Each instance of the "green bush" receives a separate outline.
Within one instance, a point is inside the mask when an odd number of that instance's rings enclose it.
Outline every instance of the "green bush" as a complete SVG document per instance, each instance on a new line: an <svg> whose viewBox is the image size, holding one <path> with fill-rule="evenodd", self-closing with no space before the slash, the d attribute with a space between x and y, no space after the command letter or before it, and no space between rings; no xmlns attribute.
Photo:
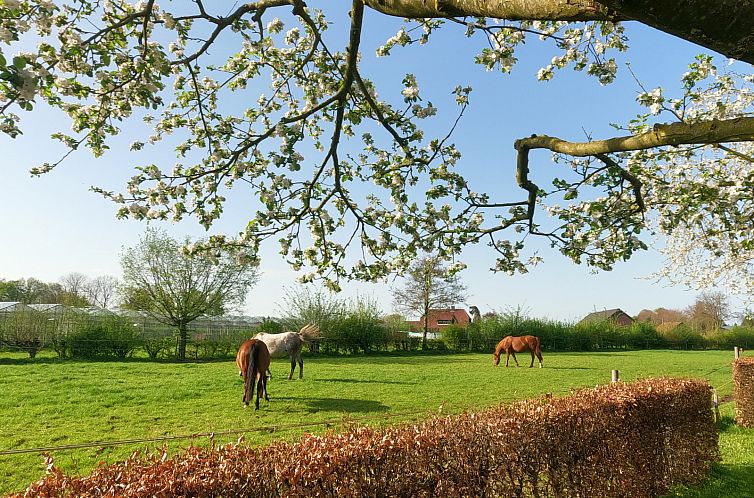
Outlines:
<svg viewBox="0 0 754 498"><path fill-rule="evenodd" d="M105 317L89 317L80 321L77 325L76 330L69 334L67 340L71 356L78 358L104 358L113 357L123 359L130 355L140 344L140 332L127 318L115 316L107 316Z"/></svg>
<svg viewBox="0 0 754 498"><path fill-rule="evenodd" d="M463 327L457 324L450 324L442 329L441 337L443 342L446 343L449 348L457 351L461 351L469 349L469 336L467 327Z"/></svg>
<svg viewBox="0 0 754 498"><path fill-rule="evenodd" d="M347 301L321 291L313 291L308 288L288 290L286 300L288 310L283 322L288 330L298 330L307 323L315 324L320 328L321 338L315 346L322 353L336 353L345 352L350 353L369 352L387 348L393 337L389 327L382 323L380 310L376 300L369 298L359 298Z"/></svg>
<svg viewBox="0 0 754 498"><path fill-rule="evenodd" d="M171 350L174 349L176 342L174 337L147 337L141 339L141 346L151 359L155 359L171 355Z"/></svg>
<svg viewBox="0 0 754 498"><path fill-rule="evenodd" d="M0 343L10 350L26 352L30 358L35 358L37 352L41 350L45 344L49 332L52 327L52 323L45 314L32 310L23 310L4 313L0 317Z"/></svg>

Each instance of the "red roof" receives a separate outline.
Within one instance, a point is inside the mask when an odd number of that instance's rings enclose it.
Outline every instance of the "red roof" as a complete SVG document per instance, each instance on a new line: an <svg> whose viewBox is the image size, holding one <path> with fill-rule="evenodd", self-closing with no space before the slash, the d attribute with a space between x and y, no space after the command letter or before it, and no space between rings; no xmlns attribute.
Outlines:
<svg viewBox="0 0 754 498"><path fill-rule="evenodd" d="M431 309L428 314L428 329L436 331L441 329L446 326L453 324L456 324L464 327L468 325L471 321L470 317L465 309ZM423 330L425 317L424 316L418 321L408 322L419 330Z"/></svg>

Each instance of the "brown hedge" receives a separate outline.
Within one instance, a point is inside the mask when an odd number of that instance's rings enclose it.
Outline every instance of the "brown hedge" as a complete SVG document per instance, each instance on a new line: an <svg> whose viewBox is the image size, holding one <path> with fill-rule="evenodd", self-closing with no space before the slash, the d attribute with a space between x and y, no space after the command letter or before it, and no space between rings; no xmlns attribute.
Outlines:
<svg viewBox="0 0 754 498"><path fill-rule="evenodd" d="M179 455L135 455L124 462L96 469L90 476L71 478L52 466L47 476L29 487L24 496L56 497L61 496L102 497L106 496L161 497L183 496L218 497L325 496L329 497L552 496L650 497L662 494L673 484L698 482L705 475L711 463L719 458L717 435L710 409L710 387L704 381L661 378L629 384L619 383L576 392L566 398L542 398L492 408L482 412L432 418L423 422L378 429L359 427L346 432L318 436L306 435L297 443L279 443L259 449L233 444L216 449L192 448Z"/></svg>
<svg viewBox="0 0 754 498"><path fill-rule="evenodd" d="M754 427L754 357L743 357L734 361L733 368L734 396L736 407L736 423L745 427Z"/></svg>

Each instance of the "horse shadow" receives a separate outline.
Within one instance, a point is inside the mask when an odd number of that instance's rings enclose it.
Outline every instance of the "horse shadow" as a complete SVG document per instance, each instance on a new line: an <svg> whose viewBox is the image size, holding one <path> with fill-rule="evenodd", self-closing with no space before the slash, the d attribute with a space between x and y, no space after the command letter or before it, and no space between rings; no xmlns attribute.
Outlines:
<svg viewBox="0 0 754 498"><path fill-rule="evenodd" d="M546 366L542 368L544 369L555 370L597 370L597 368L588 367L580 366L571 366L567 367L553 366Z"/></svg>
<svg viewBox="0 0 754 498"><path fill-rule="evenodd" d="M305 399L290 397L271 397L271 400L287 400L299 403L304 402L303 410L312 413L323 411L331 411L345 413L380 413L389 411L390 408L378 401L359 399L337 398L309 398Z"/></svg>
<svg viewBox="0 0 754 498"><path fill-rule="evenodd" d="M349 378L330 378L326 379L317 379L312 382L324 382L353 383L365 383L384 384L407 385L413 385L417 384L416 382L398 381L374 380L348 379Z"/></svg>

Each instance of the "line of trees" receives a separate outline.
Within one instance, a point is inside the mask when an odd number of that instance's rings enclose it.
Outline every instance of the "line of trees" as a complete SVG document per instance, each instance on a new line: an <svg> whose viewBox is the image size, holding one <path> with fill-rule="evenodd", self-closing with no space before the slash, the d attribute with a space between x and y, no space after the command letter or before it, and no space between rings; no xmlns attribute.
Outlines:
<svg viewBox="0 0 754 498"><path fill-rule="evenodd" d="M115 304L119 282L116 277L109 275L103 275L92 278L80 273L75 272L64 275L58 282L45 282L34 278L11 280L0 279L0 301L20 302L24 304L59 304L76 307L93 306L107 308Z"/></svg>
<svg viewBox="0 0 754 498"><path fill-rule="evenodd" d="M582 351L652 349L729 349L735 346L754 349L754 326L741 325L713 333L701 333L684 324L668 330L663 330L648 322L636 322L630 326L620 326L610 322L577 324L529 317L521 308L497 313L487 313L482 321L465 326L451 325L442 328L440 339L430 340L423 346L421 339L408 334L409 326L401 315L382 315L375 301L369 298L343 299L324 291L298 287L287 292L283 318L265 321L254 330L249 326L220 326L214 331L198 326L189 326L183 358L203 359L232 357L243 340L261 331L277 333L287 330L298 330L305 323L317 323L322 331L322 338L309 346L310 353L329 354L361 354L382 351L412 351L425 350L467 352L490 352L498 341L506 335L534 334L540 337L543 349L551 351ZM135 355L157 359L179 359L179 336L176 328L154 321L135 323L136 319L128 316L93 316L80 314L51 320L42 312L6 314L0 318L0 349L26 352L33 358L42 347L53 350L62 358L81 358L120 359Z"/></svg>

